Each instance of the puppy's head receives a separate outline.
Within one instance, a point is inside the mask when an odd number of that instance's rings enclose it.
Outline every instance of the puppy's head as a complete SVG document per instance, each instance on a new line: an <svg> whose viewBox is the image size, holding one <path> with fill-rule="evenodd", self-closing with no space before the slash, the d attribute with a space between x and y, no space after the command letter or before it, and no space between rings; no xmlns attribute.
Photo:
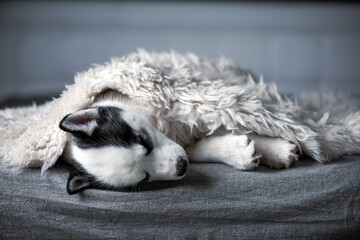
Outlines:
<svg viewBox="0 0 360 240"><path fill-rule="evenodd" d="M135 186L139 183L146 181L169 180L176 180L181 178L185 175L188 165L188 160L184 149L179 145L169 139L157 130L142 116L132 111L126 111L117 107L100 106L87 108L68 115L64 117L60 124L61 129L72 134L72 140L69 145L72 160L77 170L71 172L68 180L67 189L69 194L76 193L90 187L97 185L101 185L114 188Z"/></svg>

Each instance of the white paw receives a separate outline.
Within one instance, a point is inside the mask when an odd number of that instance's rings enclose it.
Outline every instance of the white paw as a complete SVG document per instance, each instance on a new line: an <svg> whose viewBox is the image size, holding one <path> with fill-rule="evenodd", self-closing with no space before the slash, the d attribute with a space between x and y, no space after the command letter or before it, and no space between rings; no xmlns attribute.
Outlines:
<svg viewBox="0 0 360 240"><path fill-rule="evenodd" d="M261 160L260 158L261 163L270 167L278 169L289 168L294 162L298 160L299 156L297 153L298 150L296 145L289 141L283 139L277 138L272 138L271 142L268 143L261 147L261 151L258 146L258 149L262 155Z"/></svg>
<svg viewBox="0 0 360 240"><path fill-rule="evenodd" d="M224 137L220 147L223 157L224 161L229 165L241 170L251 170L258 166L260 161L261 154L257 154L255 147L255 142L251 140L248 136L244 135L228 135Z"/></svg>

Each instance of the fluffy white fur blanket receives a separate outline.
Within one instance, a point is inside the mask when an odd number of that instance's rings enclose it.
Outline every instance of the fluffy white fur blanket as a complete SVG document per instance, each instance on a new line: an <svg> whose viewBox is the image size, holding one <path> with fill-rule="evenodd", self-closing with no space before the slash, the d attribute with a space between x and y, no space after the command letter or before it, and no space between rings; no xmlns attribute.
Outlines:
<svg viewBox="0 0 360 240"><path fill-rule="evenodd" d="M141 108L144 114L156 127L170 138L185 146L191 144L198 139L211 134L220 128L236 133L254 132L262 135L285 138L296 143L301 150L316 160L321 162L329 160L342 154L359 153L360 143L360 105L358 99L336 94L308 94L293 101L280 97L274 84L266 86L262 80L256 82L250 74L241 70L231 61L223 58L216 61L202 59L191 53L183 55L174 52L150 53L140 50L124 58L114 58L104 65L97 65L85 72L79 73L75 76L75 83L67 87L60 97L40 106L0 110L0 157L6 163L12 166L22 166L41 167L45 170L52 166L62 153L69 136L58 128L60 120L67 114L89 106L93 101L95 96L107 89L114 89L127 96Z"/></svg>

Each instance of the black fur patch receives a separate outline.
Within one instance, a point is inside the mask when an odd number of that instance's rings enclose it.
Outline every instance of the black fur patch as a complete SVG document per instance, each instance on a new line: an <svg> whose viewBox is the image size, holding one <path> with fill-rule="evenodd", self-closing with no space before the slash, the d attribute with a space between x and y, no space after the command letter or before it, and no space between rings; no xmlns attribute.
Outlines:
<svg viewBox="0 0 360 240"><path fill-rule="evenodd" d="M150 135L143 128L139 131L135 130L123 119L121 115L123 111L122 109L115 107L97 107L98 113L94 118L98 126L94 130L90 136L83 132L73 132L73 137L74 142L78 147L83 149L94 148L98 148L106 146L113 146L130 147L134 144L140 144L144 146L147 150L147 155L153 150L153 146Z"/></svg>

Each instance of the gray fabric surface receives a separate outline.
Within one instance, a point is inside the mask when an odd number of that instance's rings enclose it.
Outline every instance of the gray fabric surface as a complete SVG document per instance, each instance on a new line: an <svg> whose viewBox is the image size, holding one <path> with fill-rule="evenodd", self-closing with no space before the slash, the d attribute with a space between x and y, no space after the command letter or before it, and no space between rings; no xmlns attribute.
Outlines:
<svg viewBox="0 0 360 240"><path fill-rule="evenodd" d="M279 171L260 166L256 171L237 171L227 166L219 164L192 164L187 175L183 180L175 182L161 182L145 185L133 192L96 190L90 189L81 194L69 196L66 192L65 187L68 174L67 166L58 166L41 175L39 169L28 169L18 173L6 168L0 168L0 204L1 208L0 229L0 239L87 239L91 238L104 239L118 238L123 239L251 239L352 239L360 237L359 226L360 206L360 156L352 156L324 165L319 164L311 160L304 160L297 162L294 168Z"/></svg>

